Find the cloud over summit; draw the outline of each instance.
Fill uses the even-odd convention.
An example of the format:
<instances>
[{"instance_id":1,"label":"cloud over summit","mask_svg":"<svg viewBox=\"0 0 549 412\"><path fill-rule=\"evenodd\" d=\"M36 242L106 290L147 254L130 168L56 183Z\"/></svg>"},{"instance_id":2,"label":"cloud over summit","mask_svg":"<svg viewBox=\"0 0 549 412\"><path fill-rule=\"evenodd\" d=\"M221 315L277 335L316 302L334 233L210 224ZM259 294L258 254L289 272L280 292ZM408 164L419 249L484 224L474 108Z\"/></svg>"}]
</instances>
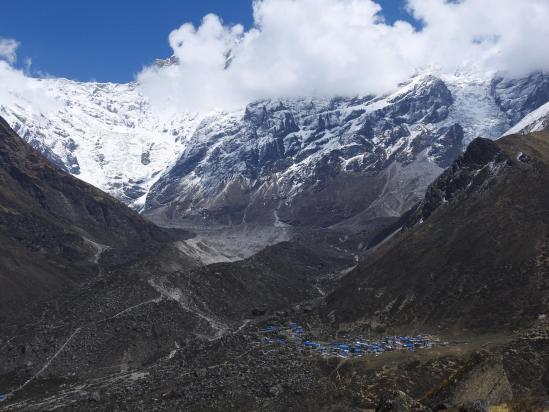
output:
<instances>
[{"instance_id":1,"label":"cloud over summit","mask_svg":"<svg viewBox=\"0 0 549 412\"><path fill-rule=\"evenodd\" d=\"M13 63L17 60L17 49L20 43L13 39L0 38L0 106L4 105L9 106L15 104L24 104L32 108L39 113L57 109L58 104L53 97L48 94L40 84L40 80L27 76L24 72L13 67Z\"/></svg>"},{"instance_id":2,"label":"cloud over summit","mask_svg":"<svg viewBox=\"0 0 549 412\"><path fill-rule=\"evenodd\" d=\"M216 15L208 14L197 27L187 22L169 34L169 43L179 64L147 66L135 77L142 91L160 113L169 115L174 112L240 108L251 101L273 97L315 96L324 97L378 94L392 91L397 85L419 72L433 68L449 74L464 68L488 75L500 72L513 76L520 76L536 71L549 71L549 0L406 0L407 11L421 24L420 30L404 20L389 24L384 20L382 7L374 0L255 0L253 4L254 25L247 30L241 24L227 25ZM39 100L40 107L53 108L52 98L39 81L14 67L18 41L0 37L0 104L11 104L15 93L34 107Z\"/></svg>"},{"instance_id":3,"label":"cloud over summit","mask_svg":"<svg viewBox=\"0 0 549 412\"><path fill-rule=\"evenodd\" d=\"M4 60L11 64L15 63L16 57L16 51L19 45L19 44L16 40L3 38L0 37L0 60Z\"/></svg>"},{"instance_id":4,"label":"cloud over summit","mask_svg":"<svg viewBox=\"0 0 549 412\"><path fill-rule=\"evenodd\" d=\"M549 25L549 3L545 0L466 0L449 2L444 0L407 0L408 11L424 25L419 31L404 20L386 24L381 6L372 0L256 0L254 4L254 27L246 31L241 25L225 26L220 18L212 14L205 16L199 27L186 23L169 35L170 46L181 64L164 67L148 66L137 77L144 91L154 103L168 109L201 110L238 107L252 100L280 96L320 96L351 95L387 92L422 68L435 66L448 73L466 66L485 72L506 72L512 75L521 75L533 71L549 69Z\"/></svg>"}]
</instances>

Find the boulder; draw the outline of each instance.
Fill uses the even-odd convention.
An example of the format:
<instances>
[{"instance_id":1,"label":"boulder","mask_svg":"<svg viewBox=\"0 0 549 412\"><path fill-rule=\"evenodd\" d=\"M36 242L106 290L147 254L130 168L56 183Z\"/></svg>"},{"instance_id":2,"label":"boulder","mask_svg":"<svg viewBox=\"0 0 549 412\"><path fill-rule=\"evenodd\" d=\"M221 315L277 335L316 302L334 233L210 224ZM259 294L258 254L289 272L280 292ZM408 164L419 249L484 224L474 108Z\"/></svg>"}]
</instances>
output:
<instances>
[{"instance_id":1,"label":"boulder","mask_svg":"<svg viewBox=\"0 0 549 412\"><path fill-rule=\"evenodd\" d=\"M284 389L282 385L280 384L278 384L273 386L269 389L269 393L273 396L276 397L281 395L284 391Z\"/></svg>"},{"instance_id":2,"label":"boulder","mask_svg":"<svg viewBox=\"0 0 549 412\"><path fill-rule=\"evenodd\" d=\"M488 404L485 400L473 400L465 402L459 407L459 412L487 412L489 411Z\"/></svg>"},{"instance_id":3,"label":"boulder","mask_svg":"<svg viewBox=\"0 0 549 412\"><path fill-rule=\"evenodd\" d=\"M384 394L375 410L377 412L413 412L411 411L426 412L430 410L421 404L405 393L396 389L395 391L391 391Z\"/></svg>"}]
</instances>

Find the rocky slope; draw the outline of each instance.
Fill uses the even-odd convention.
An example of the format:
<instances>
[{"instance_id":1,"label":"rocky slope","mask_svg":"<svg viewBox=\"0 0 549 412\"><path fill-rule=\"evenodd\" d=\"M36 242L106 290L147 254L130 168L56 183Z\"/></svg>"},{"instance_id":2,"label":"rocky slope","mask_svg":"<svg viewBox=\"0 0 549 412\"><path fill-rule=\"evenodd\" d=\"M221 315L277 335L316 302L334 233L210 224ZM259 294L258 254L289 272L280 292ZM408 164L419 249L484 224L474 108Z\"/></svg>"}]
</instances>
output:
<instances>
[{"instance_id":1,"label":"rocky slope","mask_svg":"<svg viewBox=\"0 0 549 412\"><path fill-rule=\"evenodd\" d=\"M549 309L549 268L547 258L549 236L546 206L549 201L549 133L541 132L523 136L508 136L495 142L484 139L475 139L463 155L430 186L423 201L402 219L402 231L378 246L360 266L344 278L342 287L328 298L324 314L343 327L374 328L393 328L404 325L409 328L453 330L502 331L524 326L541 316L546 316Z\"/></svg>"},{"instance_id":2,"label":"rocky slope","mask_svg":"<svg viewBox=\"0 0 549 412\"><path fill-rule=\"evenodd\" d=\"M464 155L439 178L421 204L403 218L409 230L381 245L370 259L346 276L350 262L334 249L319 249L310 237L273 246L244 261L195 267L181 251L180 237L155 227L105 194L53 167L4 125L0 148L2 189L0 194L3 223L8 227L18 209L28 219L15 221L24 230L0 232L2 237L25 232L24 238L36 241L26 230L27 225L38 228L45 220L51 227L53 249L34 250L10 238L1 247L23 254L21 262L34 262L46 269L59 260L69 276L80 268L57 251L74 244L77 250L69 256L80 261L91 258L89 273L69 288L58 289L54 296L32 300L32 290L26 291L29 303L0 314L0 394L9 393L8 399L0 402L0 410L260 410L264 411L309 410L359 411L376 407L381 411L399 404L427 411L489 403L525 409L543 407L547 391L548 326L543 316L547 308L547 227L546 216L549 135L511 136L495 143L480 139L474 141ZM486 330L497 326L500 336L461 336L465 341L431 350L352 359L319 356L300 344L260 344L260 325L285 323L292 319L306 325L307 337L333 330L332 319L340 326L364 330L374 326L393 330L426 329L453 324ZM85 231L95 243L104 242L113 248L97 256L92 248L79 250L76 234ZM313 306L322 300L323 292L337 286L342 275L343 285L327 298L326 324L320 323ZM60 224L68 229L69 239L57 236ZM125 242L138 245L138 255L132 254ZM38 276L44 276L31 267L20 269ZM407 273L392 269L396 261ZM517 335L507 330L516 326L522 330ZM102 214L91 213L100 202ZM389 311L374 312L381 307Z\"/></svg>"},{"instance_id":3,"label":"rocky slope","mask_svg":"<svg viewBox=\"0 0 549 412\"><path fill-rule=\"evenodd\" d=\"M4 120L0 118L0 279L3 286L0 292L0 306L4 314L8 311L17 311L21 302L86 281L95 276L101 263L110 266L123 263L153 253L163 245L177 239L189 238L188 234L158 228L124 205L98 189L77 179L55 167L15 134Z\"/></svg>"},{"instance_id":4,"label":"rocky slope","mask_svg":"<svg viewBox=\"0 0 549 412\"><path fill-rule=\"evenodd\" d=\"M319 295L313 284L319 275L350 265L344 255L322 255L311 246L284 243L268 249L250 259L235 263L202 267L182 250L182 245L191 235L183 231L159 228L105 193L58 169L22 140L0 118L0 279L2 283L0 306L0 396L7 392L16 399L23 393L33 394L47 376L54 377L56 389L62 380L89 382L122 373L130 379L135 369L162 361L173 351L222 339L237 333L250 322L256 310L267 316ZM38 388L38 396L45 394Z\"/></svg>"}]
</instances>

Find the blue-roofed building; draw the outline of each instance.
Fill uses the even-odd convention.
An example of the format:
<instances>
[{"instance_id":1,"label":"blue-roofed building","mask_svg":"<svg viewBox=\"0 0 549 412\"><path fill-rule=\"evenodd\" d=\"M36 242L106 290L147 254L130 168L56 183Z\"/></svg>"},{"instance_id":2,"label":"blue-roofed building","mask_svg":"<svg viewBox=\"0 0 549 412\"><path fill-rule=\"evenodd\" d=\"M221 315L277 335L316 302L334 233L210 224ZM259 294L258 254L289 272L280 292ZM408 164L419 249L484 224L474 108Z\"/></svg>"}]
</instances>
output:
<instances>
[{"instance_id":1,"label":"blue-roofed building","mask_svg":"<svg viewBox=\"0 0 549 412\"><path fill-rule=\"evenodd\" d=\"M259 332L262 333L272 333L278 331L279 328L275 326L269 325L268 326L264 326L259 329Z\"/></svg>"}]
</instances>

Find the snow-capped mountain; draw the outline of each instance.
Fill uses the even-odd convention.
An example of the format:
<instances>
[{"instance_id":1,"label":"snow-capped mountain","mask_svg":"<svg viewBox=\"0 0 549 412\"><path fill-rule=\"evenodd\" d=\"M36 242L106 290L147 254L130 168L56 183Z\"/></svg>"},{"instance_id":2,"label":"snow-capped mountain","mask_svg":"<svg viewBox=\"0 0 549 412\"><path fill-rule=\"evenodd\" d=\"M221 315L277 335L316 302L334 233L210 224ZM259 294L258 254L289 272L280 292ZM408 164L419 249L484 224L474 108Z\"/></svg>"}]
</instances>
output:
<instances>
[{"instance_id":1,"label":"snow-capped mountain","mask_svg":"<svg viewBox=\"0 0 549 412\"><path fill-rule=\"evenodd\" d=\"M549 101L549 75L536 74L520 79L492 79L467 73L453 75L427 74L415 77L390 95L332 99L306 98L274 99L252 103L245 108L227 113L180 113L167 117L154 112L136 83L122 84L81 83L63 79L39 79L35 83L58 103L54 110L38 111L31 98L14 94L14 102L0 106L0 113L20 135L59 166L138 209L144 209L160 221L187 218L193 221L229 224L252 223L329 226L354 217L367 220L399 215L421 198L427 185L461 152L464 146L476 136L497 138L526 115Z\"/></svg>"},{"instance_id":2,"label":"snow-capped mountain","mask_svg":"<svg viewBox=\"0 0 549 412\"><path fill-rule=\"evenodd\" d=\"M421 198L426 188L457 156L468 142L478 136L497 138L521 117L549 99L547 76L535 75L519 80L487 79L466 73L449 76L422 75L415 78L389 96L328 99L278 99L252 103L244 110L221 117L205 119L189 140L186 148L174 166L155 183L147 197L146 209L160 221L189 216L227 224L258 222L280 225L328 226L353 218L367 221L378 218L399 216Z\"/></svg>"},{"instance_id":3,"label":"snow-capped mountain","mask_svg":"<svg viewBox=\"0 0 549 412\"><path fill-rule=\"evenodd\" d=\"M162 172L175 162L185 145L186 140L200 122L200 115L186 113L167 119L154 114L136 84L90 83L81 83L64 79L38 79L35 86L51 99L55 107L50 110L39 111L32 96L14 94L14 103L0 106L0 115L5 118L16 132L60 167L89 183L106 191L125 202L138 208L149 188Z\"/></svg>"}]
</instances>

